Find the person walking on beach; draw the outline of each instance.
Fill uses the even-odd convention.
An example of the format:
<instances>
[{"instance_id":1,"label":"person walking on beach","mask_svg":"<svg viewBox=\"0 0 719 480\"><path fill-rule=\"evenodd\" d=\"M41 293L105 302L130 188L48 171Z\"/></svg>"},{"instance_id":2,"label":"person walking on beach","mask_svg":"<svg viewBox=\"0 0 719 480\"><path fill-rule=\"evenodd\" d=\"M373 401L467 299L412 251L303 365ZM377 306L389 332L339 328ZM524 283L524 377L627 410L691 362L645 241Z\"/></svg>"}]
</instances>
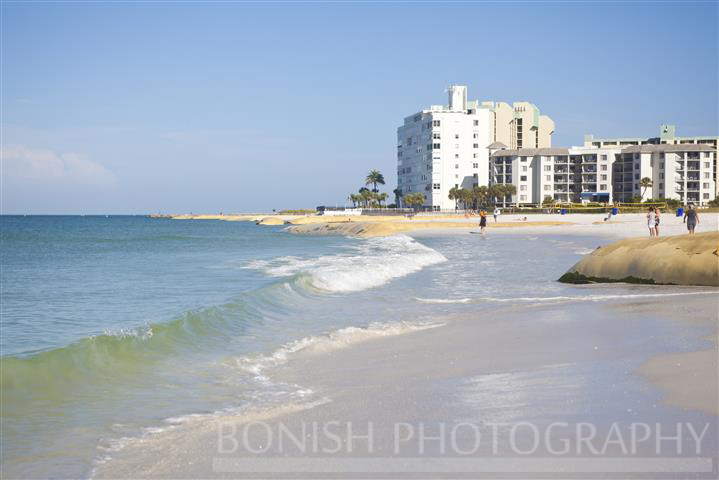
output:
<instances>
[{"instance_id":1,"label":"person walking on beach","mask_svg":"<svg viewBox=\"0 0 719 480\"><path fill-rule=\"evenodd\" d=\"M647 215L647 224L649 229L649 233L651 237L655 236L656 219L654 209L654 207L649 207Z\"/></svg>"},{"instance_id":2,"label":"person walking on beach","mask_svg":"<svg viewBox=\"0 0 719 480\"><path fill-rule=\"evenodd\" d=\"M496 224L498 216L502 213L501 212L500 209L497 207L496 206L493 212L493 216Z\"/></svg>"},{"instance_id":3,"label":"person walking on beach","mask_svg":"<svg viewBox=\"0 0 719 480\"><path fill-rule=\"evenodd\" d=\"M656 206L654 210L655 214L655 236L659 236L660 213L660 209Z\"/></svg>"},{"instance_id":4,"label":"person walking on beach","mask_svg":"<svg viewBox=\"0 0 719 480\"><path fill-rule=\"evenodd\" d=\"M684 217L684 221L687 225L687 227L689 234L693 234L697 223L700 223L698 212L694 209L694 205L690 203Z\"/></svg>"},{"instance_id":5,"label":"person walking on beach","mask_svg":"<svg viewBox=\"0 0 719 480\"><path fill-rule=\"evenodd\" d=\"M486 213L483 209L480 212L480 224L479 222L480 229L480 233L483 234L485 233L486 223L487 219L486 218Z\"/></svg>"}]
</instances>

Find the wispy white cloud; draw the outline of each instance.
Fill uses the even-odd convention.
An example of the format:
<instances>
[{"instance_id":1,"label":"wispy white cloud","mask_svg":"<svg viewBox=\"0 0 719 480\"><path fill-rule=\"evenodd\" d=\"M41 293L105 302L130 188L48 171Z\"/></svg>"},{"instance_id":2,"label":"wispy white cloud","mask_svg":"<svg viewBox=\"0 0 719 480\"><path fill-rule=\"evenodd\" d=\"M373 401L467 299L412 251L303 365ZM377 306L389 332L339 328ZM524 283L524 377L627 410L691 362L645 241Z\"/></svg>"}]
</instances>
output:
<instances>
[{"instance_id":1,"label":"wispy white cloud","mask_svg":"<svg viewBox=\"0 0 719 480\"><path fill-rule=\"evenodd\" d=\"M52 150L31 148L23 146L9 146L0 148L0 161L2 165L2 174L5 179L28 180L41 181L56 184L75 184L90 185L105 188L115 186L116 178L114 174L104 166L77 153L60 153Z\"/></svg>"}]
</instances>

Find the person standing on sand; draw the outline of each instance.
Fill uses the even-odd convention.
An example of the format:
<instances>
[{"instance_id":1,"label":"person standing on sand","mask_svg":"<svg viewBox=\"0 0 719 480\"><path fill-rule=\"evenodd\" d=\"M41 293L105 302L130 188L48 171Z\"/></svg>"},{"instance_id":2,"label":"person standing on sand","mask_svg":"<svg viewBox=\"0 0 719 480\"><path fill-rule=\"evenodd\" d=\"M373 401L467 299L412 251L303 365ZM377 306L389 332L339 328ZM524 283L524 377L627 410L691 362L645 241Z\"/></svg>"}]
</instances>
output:
<instances>
[{"instance_id":1,"label":"person standing on sand","mask_svg":"<svg viewBox=\"0 0 719 480\"><path fill-rule=\"evenodd\" d=\"M690 203L684 217L684 221L686 222L689 234L693 234L697 223L700 223L698 212L694 209L694 205Z\"/></svg>"},{"instance_id":2,"label":"person standing on sand","mask_svg":"<svg viewBox=\"0 0 719 480\"><path fill-rule=\"evenodd\" d=\"M655 236L659 236L660 213L660 209L656 206L654 210L655 214Z\"/></svg>"},{"instance_id":3,"label":"person standing on sand","mask_svg":"<svg viewBox=\"0 0 719 480\"><path fill-rule=\"evenodd\" d=\"M481 235L485 233L486 223L486 213L483 209L480 212L480 223L479 223Z\"/></svg>"},{"instance_id":4,"label":"person standing on sand","mask_svg":"<svg viewBox=\"0 0 719 480\"><path fill-rule=\"evenodd\" d=\"M654 211L654 207L649 207L649 209L647 215L647 223L649 230L650 235L651 237L655 236L656 219Z\"/></svg>"},{"instance_id":5,"label":"person standing on sand","mask_svg":"<svg viewBox=\"0 0 719 480\"><path fill-rule=\"evenodd\" d=\"M496 224L498 216L502 213L501 212L500 209L497 207L496 206L493 212L493 216Z\"/></svg>"}]
</instances>

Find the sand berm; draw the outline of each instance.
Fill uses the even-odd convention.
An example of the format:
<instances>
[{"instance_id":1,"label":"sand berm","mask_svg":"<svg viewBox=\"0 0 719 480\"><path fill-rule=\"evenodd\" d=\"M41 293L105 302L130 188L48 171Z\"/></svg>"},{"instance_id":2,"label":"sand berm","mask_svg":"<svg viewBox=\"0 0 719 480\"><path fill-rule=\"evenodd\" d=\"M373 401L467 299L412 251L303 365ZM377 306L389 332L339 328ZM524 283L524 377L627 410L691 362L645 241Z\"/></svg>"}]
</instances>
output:
<instances>
[{"instance_id":1,"label":"sand berm","mask_svg":"<svg viewBox=\"0 0 719 480\"><path fill-rule=\"evenodd\" d=\"M709 232L698 234L648 238L629 238L598 248L575 264L560 280L568 283L619 282L714 286L719 286L719 232Z\"/></svg>"}]
</instances>

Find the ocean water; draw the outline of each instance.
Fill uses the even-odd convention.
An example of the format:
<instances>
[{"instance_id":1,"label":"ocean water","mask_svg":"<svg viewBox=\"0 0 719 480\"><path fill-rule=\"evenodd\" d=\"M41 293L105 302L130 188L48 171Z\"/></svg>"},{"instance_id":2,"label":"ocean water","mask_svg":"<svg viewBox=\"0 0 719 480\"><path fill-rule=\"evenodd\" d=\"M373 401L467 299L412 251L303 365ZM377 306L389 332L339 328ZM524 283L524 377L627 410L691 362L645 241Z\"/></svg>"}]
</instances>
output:
<instances>
[{"instance_id":1,"label":"ocean water","mask_svg":"<svg viewBox=\"0 0 719 480\"><path fill-rule=\"evenodd\" d=\"M606 241L592 237L512 235L427 236L414 239L405 235L372 239L289 235L280 227L259 227L247 222L187 221L117 216L1 216L0 221L1 310L0 371L2 414L1 463L5 477L86 477L128 441L198 416L261 410L290 404L323 402L307 386L276 383L266 373L269 367L291 361L296 351L322 353L381 336L400 335L419 329L435 328L455 314L491 315L493 309L537 304L608 301L671 295L703 295L716 293L694 288L616 285L579 287L554 281L582 256Z\"/></svg>"}]
</instances>

